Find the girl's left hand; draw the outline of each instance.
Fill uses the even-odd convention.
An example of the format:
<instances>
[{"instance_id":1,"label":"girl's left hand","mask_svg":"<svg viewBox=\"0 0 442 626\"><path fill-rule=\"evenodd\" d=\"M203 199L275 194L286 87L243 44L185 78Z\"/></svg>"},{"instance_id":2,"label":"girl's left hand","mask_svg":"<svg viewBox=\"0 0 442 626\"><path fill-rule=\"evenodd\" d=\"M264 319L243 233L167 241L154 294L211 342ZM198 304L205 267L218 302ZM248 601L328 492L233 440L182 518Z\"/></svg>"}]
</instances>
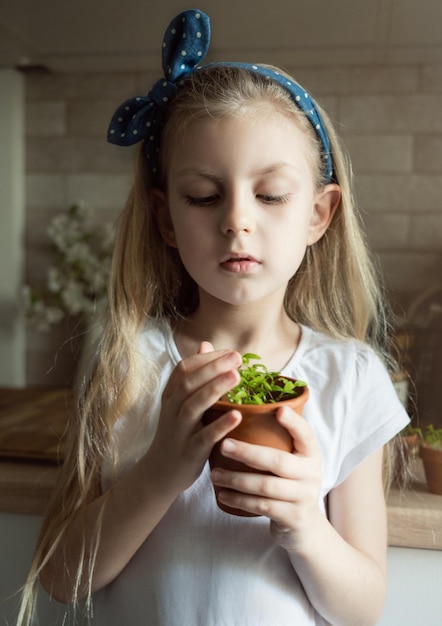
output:
<instances>
[{"instance_id":1,"label":"girl's left hand","mask_svg":"<svg viewBox=\"0 0 442 626\"><path fill-rule=\"evenodd\" d=\"M217 495L227 505L270 518L272 535L277 543L289 550L296 550L297 546L310 536L316 522L322 515L318 506L322 476L320 451L313 431L305 419L287 407L278 410L276 416L280 424L286 428L293 438L295 450L291 453L264 446L250 444L227 437L221 445L223 455L266 473L237 472L216 468L212 471L212 482L223 489Z\"/></svg>"}]
</instances>

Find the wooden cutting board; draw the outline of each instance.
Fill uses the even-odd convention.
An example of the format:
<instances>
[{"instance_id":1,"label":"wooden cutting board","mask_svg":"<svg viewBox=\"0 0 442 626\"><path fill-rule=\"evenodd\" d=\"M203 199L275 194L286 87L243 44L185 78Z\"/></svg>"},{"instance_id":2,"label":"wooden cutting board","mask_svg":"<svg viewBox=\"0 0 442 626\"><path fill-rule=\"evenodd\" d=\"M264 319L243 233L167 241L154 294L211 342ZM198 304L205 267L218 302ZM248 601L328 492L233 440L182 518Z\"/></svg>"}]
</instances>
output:
<instances>
[{"instance_id":1,"label":"wooden cutting board","mask_svg":"<svg viewBox=\"0 0 442 626\"><path fill-rule=\"evenodd\" d=\"M64 460L65 447L64 434L68 417L74 406L73 389L63 388L38 388L10 389L0 388L0 458L41 461L53 463L60 463Z\"/></svg>"}]
</instances>

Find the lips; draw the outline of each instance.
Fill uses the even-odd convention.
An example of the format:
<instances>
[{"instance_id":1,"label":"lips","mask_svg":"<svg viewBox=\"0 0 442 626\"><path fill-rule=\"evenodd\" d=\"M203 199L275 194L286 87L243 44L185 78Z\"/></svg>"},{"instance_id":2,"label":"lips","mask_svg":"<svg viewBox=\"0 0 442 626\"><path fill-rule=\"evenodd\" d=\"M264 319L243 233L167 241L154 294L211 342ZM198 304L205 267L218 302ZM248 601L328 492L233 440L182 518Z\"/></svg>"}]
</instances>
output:
<instances>
[{"instance_id":1,"label":"lips","mask_svg":"<svg viewBox=\"0 0 442 626\"><path fill-rule=\"evenodd\" d=\"M235 273L246 273L251 272L255 270L259 267L260 263L256 258L249 254L245 252L239 253L230 253L222 259L220 264L222 268L230 272Z\"/></svg>"}]
</instances>

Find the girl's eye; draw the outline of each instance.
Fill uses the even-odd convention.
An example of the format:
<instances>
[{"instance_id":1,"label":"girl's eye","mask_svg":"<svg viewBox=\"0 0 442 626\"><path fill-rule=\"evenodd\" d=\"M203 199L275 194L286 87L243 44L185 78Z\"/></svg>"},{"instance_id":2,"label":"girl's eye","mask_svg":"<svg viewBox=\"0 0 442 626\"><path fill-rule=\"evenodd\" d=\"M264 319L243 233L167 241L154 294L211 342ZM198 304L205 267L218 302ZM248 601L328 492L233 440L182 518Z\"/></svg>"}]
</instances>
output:
<instances>
[{"instance_id":1,"label":"girl's eye","mask_svg":"<svg viewBox=\"0 0 442 626\"><path fill-rule=\"evenodd\" d=\"M258 194L257 197L265 203L274 205L278 204L282 204L286 203L289 199L289 195L276 195L262 194Z\"/></svg>"},{"instance_id":2,"label":"girl's eye","mask_svg":"<svg viewBox=\"0 0 442 626\"><path fill-rule=\"evenodd\" d=\"M219 198L219 196L215 194L215 195L200 197L188 196L187 195L185 199L187 204L194 206L201 206L199 207L209 206L213 205Z\"/></svg>"}]
</instances>

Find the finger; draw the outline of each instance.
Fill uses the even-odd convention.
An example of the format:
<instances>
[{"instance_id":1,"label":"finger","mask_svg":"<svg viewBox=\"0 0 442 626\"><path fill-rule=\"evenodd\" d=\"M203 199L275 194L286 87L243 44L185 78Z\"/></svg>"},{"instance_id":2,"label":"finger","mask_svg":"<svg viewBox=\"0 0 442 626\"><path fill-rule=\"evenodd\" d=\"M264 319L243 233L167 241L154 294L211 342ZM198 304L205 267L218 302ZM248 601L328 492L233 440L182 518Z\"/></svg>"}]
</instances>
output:
<instances>
[{"instance_id":1,"label":"finger","mask_svg":"<svg viewBox=\"0 0 442 626\"><path fill-rule=\"evenodd\" d=\"M237 427L243 416L237 411L229 411L207 426L202 426L189 439L186 448L186 456L194 462L196 459L200 459L201 463L205 463L209 457L214 446L233 429Z\"/></svg>"},{"instance_id":2,"label":"finger","mask_svg":"<svg viewBox=\"0 0 442 626\"><path fill-rule=\"evenodd\" d=\"M163 397L167 398L180 389L183 398L189 396L212 379L225 375L229 383L225 391L235 385L239 377L237 370L241 362L241 357L237 352L226 350L195 354L180 362L175 368L171 375L163 393Z\"/></svg>"},{"instance_id":3,"label":"finger","mask_svg":"<svg viewBox=\"0 0 442 626\"><path fill-rule=\"evenodd\" d=\"M288 521L293 519L293 505L281 500L276 500L243 493L227 489L222 489L218 491L217 497L221 503L231 508L241 510L259 516L265 516L272 520L273 523L289 526Z\"/></svg>"},{"instance_id":4,"label":"finger","mask_svg":"<svg viewBox=\"0 0 442 626\"><path fill-rule=\"evenodd\" d=\"M276 417L278 421L290 434L294 441L294 448L295 452L304 456L314 456L318 451L318 446L316 437L313 430L308 422L301 416L288 407L283 407L276 412Z\"/></svg>"},{"instance_id":5,"label":"finger","mask_svg":"<svg viewBox=\"0 0 442 626\"><path fill-rule=\"evenodd\" d=\"M236 410L232 410L227 412L209 424L205 425L198 434L198 436L208 448L209 452L210 452L214 445L220 441L229 434L232 430L238 426L242 419L242 416L240 412Z\"/></svg>"},{"instance_id":6,"label":"finger","mask_svg":"<svg viewBox=\"0 0 442 626\"><path fill-rule=\"evenodd\" d=\"M297 458L296 454L270 447L247 443L233 438L226 438L221 445L221 451L224 456L244 464L251 468L264 472L273 474L276 476L289 479L297 478L303 475L303 459Z\"/></svg>"},{"instance_id":7,"label":"finger","mask_svg":"<svg viewBox=\"0 0 442 626\"><path fill-rule=\"evenodd\" d=\"M285 479L268 474L264 474L241 471L231 471L218 468L214 468L211 474L212 482L219 487L245 494L253 495L281 501L296 501L300 496L304 488L302 484L291 479Z\"/></svg>"},{"instance_id":8,"label":"finger","mask_svg":"<svg viewBox=\"0 0 442 626\"><path fill-rule=\"evenodd\" d=\"M217 498L223 503L230 507L243 510L253 514L267 516L276 524L274 533L280 525L279 531L292 528L299 523L305 524L307 517L314 511L318 510L319 491L311 485L302 482L293 481L267 476L237 472L232 472L230 479L226 473L221 477L217 476L217 470L213 471L217 480L212 479L216 486Z\"/></svg>"}]
</instances>

